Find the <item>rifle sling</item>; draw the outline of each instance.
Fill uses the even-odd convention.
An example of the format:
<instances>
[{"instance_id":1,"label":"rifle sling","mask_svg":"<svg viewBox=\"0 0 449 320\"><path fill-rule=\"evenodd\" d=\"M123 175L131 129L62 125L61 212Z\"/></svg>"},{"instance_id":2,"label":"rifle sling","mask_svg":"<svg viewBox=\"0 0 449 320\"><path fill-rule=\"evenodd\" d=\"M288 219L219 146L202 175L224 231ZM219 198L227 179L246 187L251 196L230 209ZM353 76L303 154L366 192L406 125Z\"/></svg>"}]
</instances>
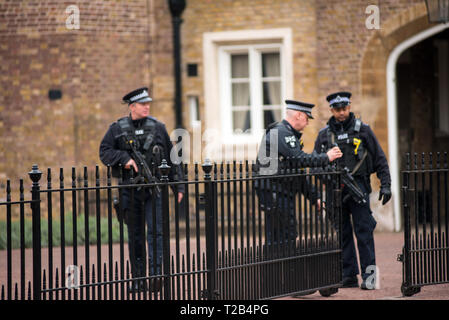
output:
<instances>
[{"instance_id":1,"label":"rifle sling","mask_svg":"<svg viewBox=\"0 0 449 320\"><path fill-rule=\"evenodd\" d=\"M363 163L367 156L368 152L369 151L365 149L364 153L361 160L357 163L353 170L352 169L351 175L354 175L359 169ZM329 129L328 130L327 134L328 136L328 141L330 141L332 146L335 142L335 136L333 132ZM360 121L356 121L356 127L354 131L357 132L359 132L361 123Z\"/></svg>"},{"instance_id":2,"label":"rifle sling","mask_svg":"<svg viewBox=\"0 0 449 320\"><path fill-rule=\"evenodd\" d=\"M361 160L360 160L354 168L351 174L354 175L358 170L361 166L367 156L368 152L369 151L365 149L364 153Z\"/></svg>"}]
</instances>

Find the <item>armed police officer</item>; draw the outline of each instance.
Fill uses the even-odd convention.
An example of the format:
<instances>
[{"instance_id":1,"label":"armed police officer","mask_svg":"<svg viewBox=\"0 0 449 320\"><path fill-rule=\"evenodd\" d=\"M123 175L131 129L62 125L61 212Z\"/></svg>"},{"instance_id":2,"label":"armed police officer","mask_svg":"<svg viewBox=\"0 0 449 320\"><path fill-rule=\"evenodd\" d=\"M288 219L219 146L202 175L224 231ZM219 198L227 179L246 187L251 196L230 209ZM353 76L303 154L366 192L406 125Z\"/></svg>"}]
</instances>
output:
<instances>
[{"instance_id":1,"label":"armed police officer","mask_svg":"<svg viewBox=\"0 0 449 320\"><path fill-rule=\"evenodd\" d=\"M158 167L164 158L171 167L169 179L175 180L175 171L182 176L182 171L179 166L175 168L170 160L170 152L173 146L164 124L149 115L151 98L148 93L148 88L144 87L130 92L123 97L123 103L128 104L129 115L119 119L110 126L102 140L99 149L100 158L103 163L112 167L112 175L117 178L122 177L121 184L128 185L133 183L144 184L158 182ZM123 188L118 215L127 223L129 254L133 278L146 277L145 220L147 225L147 237L150 275L160 275L162 260L162 212L161 195L157 187L141 187L137 185L136 187ZM146 281L135 281L131 286L130 290L137 291L146 290ZM158 290L161 284L159 280L152 281L153 290ZM183 196L183 190L181 186L177 196L179 203Z\"/></svg>"},{"instance_id":2,"label":"armed police officer","mask_svg":"<svg viewBox=\"0 0 449 320\"><path fill-rule=\"evenodd\" d=\"M281 167L290 160L301 159L307 163L311 163L315 161L324 165L342 156L341 150L337 147L332 148L325 153L314 152L310 154L303 151L302 131L308 124L309 119L313 119L311 111L315 105L292 100L286 100L286 117L282 121L271 124L267 128L260 147L257 160L260 170L260 175L265 176L281 173ZM265 226L268 245L278 242L285 243L296 239L297 235L294 207L294 197L297 190L293 190L292 183L286 183L285 179L279 183L269 178L257 181L257 191L261 205L265 212L266 222ZM308 181L305 181L306 185L301 189L312 204L321 205L318 194Z\"/></svg>"},{"instance_id":3,"label":"armed police officer","mask_svg":"<svg viewBox=\"0 0 449 320\"><path fill-rule=\"evenodd\" d=\"M375 251L373 234L376 224L369 203L369 196L371 192L370 175L375 172L381 183L379 200L382 200L383 205L391 199L391 181L387 159L374 134L370 127L354 116L350 109L351 92L338 92L326 96L330 105L332 116L325 127L319 133L315 143L314 152L324 152L337 144L343 153L343 157L338 160L341 168L345 168L348 175L352 178L356 188L362 191L362 197L357 199L352 189L345 185L342 192L342 214L343 266L343 287L358 287L358 277L359 271L353 237L353 229L356 236L360 262L362 282L361 289L376 289L372 282L375 278L370 276L375 270Z\"/></svg>"}]
</instances>

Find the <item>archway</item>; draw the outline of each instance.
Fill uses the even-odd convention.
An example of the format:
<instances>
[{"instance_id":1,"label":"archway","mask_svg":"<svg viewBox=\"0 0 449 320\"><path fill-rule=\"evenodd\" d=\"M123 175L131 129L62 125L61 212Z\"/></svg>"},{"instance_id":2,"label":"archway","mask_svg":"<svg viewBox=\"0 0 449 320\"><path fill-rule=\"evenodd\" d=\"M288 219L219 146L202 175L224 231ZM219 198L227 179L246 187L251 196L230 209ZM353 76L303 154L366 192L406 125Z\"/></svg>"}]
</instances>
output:
<instances>
[{"instance_id":1,"label":"archway","mask_svg":"<svg viewBox=\"0 0 449 320\"><path fill-rule=\"evenodd\" d=\"M397 65L399 59L404 52L421 42L449 28L449 25L437 25L421 32L413 36L396 46L389 56L387 66L387 72L388 122L388 138L389 146L388 150L390 155L400 155L397 157L390 157L390 162L392 177L392 188L396 195L400 195L399 175L401 164L401 156L403 151L411 151L399 147L398 113L398 92ZM396 196L394 206L395 230L399 231L401 226L399 197L400 196Z\"/></svg>"},{"instance_id":2,"label":"archway","mask_svg":"<svg viewBox=\"0 0 449 320\"><path fill-rule=\"evenodd\" d=\"M388 213L389 230L400 231L402 227L400 213L400 170L401 156L398 145L398 125L396 79L396 67L398 59L403 52L415 44L440 32L449 27L448 25L432 25L428 22L425 4L419 4L382 23L381 30L373 34L367 44L361 64L361 93L362 109L364 113L364 118L368 118L368 123L373 127L382 146L388 157L392 179L392 186L393 198L388 210L382 209ZM391 218L391 211L394 212Z\"/></svg>"}]
</instances>

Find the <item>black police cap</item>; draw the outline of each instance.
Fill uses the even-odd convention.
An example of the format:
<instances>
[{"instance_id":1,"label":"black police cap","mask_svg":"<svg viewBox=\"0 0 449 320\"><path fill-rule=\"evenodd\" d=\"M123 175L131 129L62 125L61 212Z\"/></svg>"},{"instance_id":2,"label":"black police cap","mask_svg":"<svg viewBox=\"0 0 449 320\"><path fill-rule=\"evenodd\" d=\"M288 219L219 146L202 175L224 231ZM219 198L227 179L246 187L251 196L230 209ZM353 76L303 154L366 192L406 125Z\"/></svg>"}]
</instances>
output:
<instances>
[{"instance_id":1,"label":"black police cap","mask_svg":"<svg viewBox=\"0 0 449 320\"><path fill-rule=\"evenodd\" d=\"M350 105L350 99L352 94L349 92L341 91L343 92L338 92L328 95L326 99L329 103L331 108L335 108L344 107L348 105Z\"/></svg>"},{"instance_id":2,"label":"black police cap","mask_svg":"<svg viewBox=\"0 0 449 320\"><path fill-rule=\"evenodd\" d=\"M150 98L149 96L147 87L143 87L135 90L127 94L122 98L124 103L125 103L131 104L136 102L140 103L153 101L152 100L151 96Z\"/></svg>"},{"instance_id":3,"label":"black police cap","mask_svg":"<svg viewBox=\"0 0 449 320\"><path fill-rule=\"evenodd\" d=\"M310 119L314 119L311 112L314 105L312 104L302 102L293 100L285 100L287 110L288 109L290 109L300 111L306 113L307 115Z\"/></svg>"}]
</instances>

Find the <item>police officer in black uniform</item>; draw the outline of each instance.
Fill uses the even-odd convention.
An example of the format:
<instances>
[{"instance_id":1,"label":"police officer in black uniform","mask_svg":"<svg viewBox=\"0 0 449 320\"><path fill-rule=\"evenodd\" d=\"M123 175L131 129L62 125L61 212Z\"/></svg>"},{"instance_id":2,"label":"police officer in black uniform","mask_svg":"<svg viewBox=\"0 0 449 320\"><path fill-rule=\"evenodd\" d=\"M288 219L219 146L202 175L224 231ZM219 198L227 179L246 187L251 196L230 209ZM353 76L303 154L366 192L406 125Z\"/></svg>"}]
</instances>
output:
<instances>
[{"instance_id":1,"label":"police officer in black uniform","mask_svg":"<svg viewBox=\"0 0 449 320\"><path fill-rule=\"evenodd\" d=\"M307 103L291 100L286 100L286 117L282 121L271 124L267 128L260 147L257 160L260 170L260 175L267 175L278 174L286 160L291 159L297 159L301 158L303 161L311 163L315 161L324 165L342 156L341 150L337 147L332 148L325 153L313 152L311 155L303 151L302 131L308 124L308 119L313 119L311 111L314 105ZM263 179L258 181L256 186L262 208L266 211L266 226L267 244L281 242L285 242L296 239L297 235L296 226L296 219L294 211L293 202L294 192L288 192L289 184L282 183L282 191L269 179ZM320 202L318 195L314 188L306 182L308 185L303 189L307 198L319 208ZM279 210L273 210L276 205ZM279 232L283 233L280 235L276 234Z\"/></svg>"},{"instance_id":2,"label":"police officer in black uniform","mask_svg":"<svg viewBox=\"0 0 449 320\"><path fill-rule=\"evenodd\" d=\"M136 180L135 178L142 174L139 170L138 160L134 158L130 147L130 143L142 154L146 163L153 173L153 181L143 181L144 183L155 182L159 175L157 168L165 158L171 168L169 178L174 181L176 170L181 178L182 172L180 166L174 166L170 159L170 151L173 146L164 124L149 115L151 98L148 93L148 88L144 87L133 91L123 97L123 102L127 104L130 112L128 116L119 119L110 126L102 140L99 149L100 158L103 163L112 167L112 175L118 179L122 170L123 185L127 185ZM129 255L131 263L132 278L146 277L145 220L147 225L147 235L150 275L161 275L162 253L162 213L161 194L153 188L135 187L122 189L121 213L128 228ZM146 290L146 281L133 282L130 289L134 291ZM180 185L178 189L178 203L183 198L183 189ZM159 290L161 283L155 279L152 290ZM153 227L153 211L154 207L156 225ZM152 256L155 250L156 257ZM152 245L154 240L156 248Z\"/></svg>"},{"instance_id":3,"label":"police officer in black uniform","mask_svg":"<svg viewBox=\"0 0 449 320\"><path fill-rule=\"evenodd\" d=\"M375 289L375 275L370 277L375 271L375 253L373 233L376 226L376 222L372 215L369 202L369 196L371 192L370 175L375 172L381 183L379 200L382 200L383 205L388 202L391 197L391 180L386 157L370 127L354 116L350 109L351 92L337 92L327 96L333 116L329 120L326 127L321 129L315 142L314 152L324 152L337 144L343 153L343 157L338 160L341 168L347 167L354 178L356 184L365 194L365 203L356 201L349 193L346 185L343 189L342 195L343 203L342 208L343 272L343 287L358 287L358 281L357 276L359 272L353 237L353 229L356 236L360 263L362 280L361 289ZM352 215L352 224L349 216Z\"/></svg>"}]
</instances>

